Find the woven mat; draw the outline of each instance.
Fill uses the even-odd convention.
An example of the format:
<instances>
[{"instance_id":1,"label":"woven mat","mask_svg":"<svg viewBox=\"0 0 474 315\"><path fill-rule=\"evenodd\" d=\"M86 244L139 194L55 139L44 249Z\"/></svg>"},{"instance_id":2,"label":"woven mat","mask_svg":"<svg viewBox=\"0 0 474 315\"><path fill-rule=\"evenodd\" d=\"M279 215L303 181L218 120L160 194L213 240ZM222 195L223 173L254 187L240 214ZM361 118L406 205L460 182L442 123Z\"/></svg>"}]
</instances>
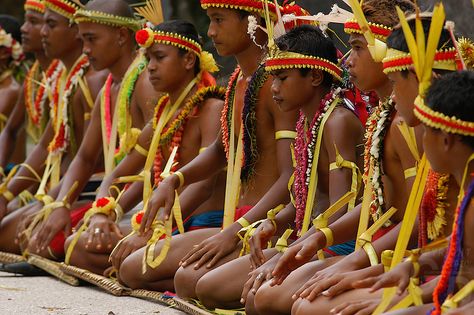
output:
<instances>
[{"instance_id":1,"label":"woven mat","mask_svg":"<svg viewBox=\"0 0 474 315\"><path fill-rule=\"evenodd\" d=\"M35 255L30 254L27 261L31 264L47 272L57 278L73 286L78 286L80 281L76 278L63 272L60 268L60 263L51 260Z\"/></svg>"},{"instance_id":2,"label":"woven mat","mask_svg":"<svg viewBox=\"0 0 474 315\"><path fill-rule=\"evenodd\" d=\"M60 268L64 273L75 277L92 284L116 296L125 296L130 295L130 289L126 288L121 285L116 281L111 279L74 266L68 265L61 263Z\"/></svg>"},{"instance_id":3,"label":"woven mat","mask_svg":"<svg viewBox=\"0 0 474 315\"><path fill-rule=\"evenodd\" d=\"M15 263L26 261L26 260L23 256L15 254L4 252L0 252L0 263L6 264Z\"/></svg>"},{"instance_id":4,"label":"woven mat","mask_svg":"<svg viewBox=\"0 0 474 315\"><path fill-rule=\"evenodd\" d=\"M182 299L177 297L173 298L175 305L176 303L176 308L188 314L193 315L214 315L214 313L212 313L199 307L193 303Z\"/></svg>"},{"instance_id":5,"label":"woven mat","mask_svg":"<svg viewBox=\"0 0 474 315\"><path fill-rule=\"evenodd\" d=\"M163 304L173 307L177 306L176 305L176 304L173 297L169 297L164 294L160 292L154 291L150 291L142 289L137 289L130 292L130 296L149 300Z\"/></svg>"}]
</instances>

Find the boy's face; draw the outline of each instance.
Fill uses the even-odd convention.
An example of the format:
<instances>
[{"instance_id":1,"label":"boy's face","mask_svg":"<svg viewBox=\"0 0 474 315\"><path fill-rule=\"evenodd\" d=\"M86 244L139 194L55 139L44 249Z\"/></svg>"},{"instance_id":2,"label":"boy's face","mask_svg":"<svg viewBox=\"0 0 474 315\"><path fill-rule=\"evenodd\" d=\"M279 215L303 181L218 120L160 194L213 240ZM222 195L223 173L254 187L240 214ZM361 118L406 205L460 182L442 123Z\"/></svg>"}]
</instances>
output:
<instances>
[{"instance_id":1,"label":"boy's face","mask_svg":"<svg viewBox=\"0 0 474 315\"><path fill-rule=\"evenodd\" d=\"M415 74L411 71L406 71L407 75L399 71L388 73L389 80L393 83L393 93L397 111L409 126L413 127L419 125L420 121L416 117L414 114L414 102L418 94L418 81Z\"/></svg>"},{"instance_id":2,"label":"boy's face","mask_svg":"<svg viewBox=\"0 0 474 315\"><path fill-rule=\"evenodd\" d=\"M120 47L119 29L117 28L95 23L85 22L85 23L78 23L79 33L83 41L83 53L88 56L91 64L95 70L99 71L110 67L116 62L119 57Z\"/></svg>"},{"instance_id":3,"label":"boy's face","mask_svg":"<svg viewBox=\"0 0 474 315\"><path fill-rule=\"evenodd\" d=\"M71 48L77 45L78 35L76 25L70 25L69 20L65 17L53 11L46 9L44 16L44 23L41 30L41 34L43 47L48 57L60 59L70 53Z\"/></svg>"},{"instance_id":4,"label":"boy's face","mask_svg":"<svg viewBox=\"0 0 474 315\"><path fill-rule=\"evenodd\" d=\"M28 9L25 13L25 21L21 27L22 45L24 52L29 53L34 53L43 51L40 33L43 25L43 14Z\"/></svg>"},{"instance_id":5,"label":"boy's face","mask_svg":"<svg viewBox=\"0 0 474 315\"><path fill-rule=\"evenodd\" d=\"M377 63L373 60L367 47L367 42L363 35L355 34L350 36L349 43L352 49L350 54L347 60L347 64L349 68L350 79L356 86L356 87L365 92L372 91L376 89L384 83L388 79L383 72L382 63Z\"/></svg>"},{"instance_id":6,"label":"boy's face","mask_svg":"<svg viewBox=\"0 0 474 315\"><path fill-rule=\"evenodd\" d=\"M447 153L449 156L449 151L446 151L444 141L443 132L439 130L424 125L423 146L426 157L430 163L431 168L436 172L441 173L450 173L449 162L446 164L446 159Z\"/></svg>"},{"instance_id":7,"label":"boy's face","mask_svg":"<svg viewBox=\"0 0 474 315\"><path fill-rule=\"evenodd\" d=\"M187 55L181 55L178 48L170 45L156 43L147 49L145 55L149 61L148 65L149 79L155 90L162 92L173 92L178 87L182 85L183 72L189 71L190 66L186 64L185 57ZM189 51L187 54L191 54Z\"/></svg>"},{"instance_id":8,"label":"boy's face","mask_svg":"<svg viewBox=\"0 0 474 315\"><path fill-rule=\"evenodd\" d=\"M309 71L304 77L301 73L299 69L286 69L284 70L277 70L272 72L273 79L271 89L274 101L277 104L281 111L286 112L301 108L304 105L311 101L314 93L314 89L311 71Z\"/></svg>"},{"instance_id":9,"label":"boy's face","mask_svg":"<svg viewBox=\"0 0 474 315\"><path fill-rule=\"evenodd\" d=\"M254 45L247 33L248 23L248 19L240 16L236 10L219 8L207 8L207 14L210 19L210 22L207 35L211 38L216 49L219 55L224 56L230 56L235 55L243 51L249 47L249 45Z\"/></svg>"}]
</instances>

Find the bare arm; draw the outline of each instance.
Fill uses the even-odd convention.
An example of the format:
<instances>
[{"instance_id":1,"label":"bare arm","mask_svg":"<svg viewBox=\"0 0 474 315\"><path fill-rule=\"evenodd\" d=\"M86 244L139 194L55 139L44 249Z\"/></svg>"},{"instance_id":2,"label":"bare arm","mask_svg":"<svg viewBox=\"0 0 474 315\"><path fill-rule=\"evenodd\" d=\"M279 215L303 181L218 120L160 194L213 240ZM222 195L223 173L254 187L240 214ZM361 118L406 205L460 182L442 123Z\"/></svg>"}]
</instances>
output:
<instances>
[{"instance_id":1,"label":"bare arm","mask_svg":"<svg viewBox=\"0 0 474 315\"><path fill-rule=\"evenodd\" d=\"M5 126L0 135L0 166L4 168L7 164L13 152L15 144L15 138L19 131L23 128L25 119L25 114L24 95L22 90L20 96Z\"/></svg>"}]
</instances>

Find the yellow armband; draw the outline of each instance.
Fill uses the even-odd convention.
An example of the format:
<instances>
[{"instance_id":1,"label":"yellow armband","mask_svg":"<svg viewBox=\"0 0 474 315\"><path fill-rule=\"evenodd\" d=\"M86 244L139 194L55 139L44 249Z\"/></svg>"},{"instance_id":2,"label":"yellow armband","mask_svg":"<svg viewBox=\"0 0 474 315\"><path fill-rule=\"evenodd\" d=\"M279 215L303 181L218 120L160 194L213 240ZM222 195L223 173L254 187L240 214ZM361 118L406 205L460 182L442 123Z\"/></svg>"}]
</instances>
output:
<instances>
[{"instance_id":1,"label":"yellow armband","mask_svg":"<svg viewBox=\"0 0 474 315\"><path fill-rule=\"evenodd\" d=\"M86 112L85 114L84 112L84 121L87 121L91 119L91 113L90 112Z\"/></svg>"},{"instance_id":2,"label":"yellow armband","mask_svg":"<svg viewBox=\"0 0 474 315\"><path fill-rule=\"evenodd\" d=\"M241 228L245 228L249 226L251 224L243 217L242 217L238 219L237 222L238 223L243 227Z\"/></svg>"},{"instance_id":3,"label":"yellow armband","mask_svg":"<svg viewBox=\"0 0 474 315\"><path fill-rule=\"evenodd\" d=\"M275 132L275 140L286 139L295 139L297 135L296 131L288 130L281 130Z\"/></svg>"},{"instance_id":4,"label":"yellow armband","mask_svg":"<svg viewBox=\"0 0 474 315\"><path fill-rule=\"evenodd\" d=\"M199 154L203 153L207 148L208 147L201 147L199 150Z\"/></svg>"},{"instance_id":5,"label":"yellow armband","mask_svg":"<svg viewBox=\"0 0 474 315\"><path fill-rule=\"evenodd\" d=\"M175 171L177 172L172 173L177 176L179 180L179 187L177 188L180 188L184 186L185 182L184 175L179 171Z\"/></svg>"},{"instance_id":6,"label":"yellow armband","mask_svg":"<svg viewBox=\"0 0 474 315\"><path fill-rule=\"evenodd\" d=\"M344 206L352 199L355 194L354 192L348 192L334 203L325 211L316 217L313 221L313 225L316 229L321 231L326 237L327 243L326 241L326 246L332 246L333 240L332 231L328 227L328 219L332 216ZM322 250L318 250L318 257L320 260L324 260L324 254ZM332 245L327 245L329 242Z\"/></svg>"},{"instance_id":7,"label":"yellow armband","mask_svg":"<svg viewBox=\"0 0 474 315\"><path fill-rule=\"evenodd\" d=\"M278 240L275 246L275 248L278 252L282 253L285 252L288 247L288 239L291 235L293 232L293 230L291 229L287 229L284 233Z\"/></svg>"},{"instance_id":8,"label":"yellow armband","mask_svg":"<svg viewBox=\"0 0 474 315\"><path fill-rule=\"evenodd\" d=\"M141 146L137 143L136 143L134 147L134 151L135 150L140 154L145 157L149 156L148 155L148 151Z\"/></svg>"},{"instance_id":9,"label":"yellow armband","mask_svg":"<svg viewBox=\"0 0 474 315\"><path fill-rule=\"evenodd\" d=\"M415 177L417 172L417 166L414 166L414 167L406 169L405 171L404 169L404 175L405 179L412 178L410 177Z\"/></svg>"},{"instance_id":10,"label":"yellow armband","mask_svg":"<svg viewBox=\"0 0 474 315\"><path fill-rule=\"evenodd\" d=\"M372 244L372 238L375 233L390 219L397 210L396 208L392 207L387 211L371 226L363 233L359 237L357 241L360 247L364 249L368 256L372 267L378 264L378 257L374 248Z\"/></svg>"},{"instance_id":11,"label":"yellow armband","mask_svg":"<svg viewBox=\"0 0 474 315\"><path fill-rule=\"evenodd\" d=\"M353 162L345 160L340 154L336 145L334 144L336 155L336 161L330 164L329 170L332 171L338 169L346 168L351 170L352 174L351 187L350 191L354 193L353 198L349 203L348 210L352 210L355 205L358 192L361 187L362 181L362 176L360 171L357 165Z\"/></svg>"},{"instance_id":12,"label":"yellow armband","mask_svg":"<svg viewBox=\"0 0 474 315\"><path fill-rule=\"evenodd\" d=\"M281 204L276 207L272 209L267 212L267 219L271 221L275 229L277 228L276 222L275 220L276 216L280 211L284 209L284 205L282 204Z\"/></svg>"}]
</instances>

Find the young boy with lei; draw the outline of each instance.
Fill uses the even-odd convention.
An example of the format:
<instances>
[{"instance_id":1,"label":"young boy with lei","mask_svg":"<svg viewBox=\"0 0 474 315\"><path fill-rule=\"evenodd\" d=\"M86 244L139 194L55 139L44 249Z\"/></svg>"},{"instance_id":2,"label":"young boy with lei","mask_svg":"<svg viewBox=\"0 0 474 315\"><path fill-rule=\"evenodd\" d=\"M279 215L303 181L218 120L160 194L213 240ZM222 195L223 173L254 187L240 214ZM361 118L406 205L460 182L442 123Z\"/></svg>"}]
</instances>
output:
<instances>
[{"instance_id":1,"label":"young boy with lei","mask_svg":"<svg viewBox=\"0 0 474 315\"><path fill-rule=\"evenodd\" d=\"M419 224L418 229L414 229L412 238L415 239L418 232L418 244L422 251L437 250L439 241L443 240L445 235L449 235L452 216L457 203L456 198L459 189L456 183L447 176L430 171L419 212ZM394 84L394 95L400 115L408 126L415 127L421 124L413 112L415 100L418 95L419 85L412 58L401 27L399 26L392 31L387 40L387 55L383 61L384 71ZM362 280L362 284L358 283L357 279L365 279L384 272L384 265L387 269L392 263L388 260L382 264L367 268L360 272L355 272L331 287L325 292L325 296L318 299L320 303L332 304L334 313L340 312L351 314L358 312L372 313L377 307L380 302L381 292L372 293L365 290L352 290L354 285L361 286L373 283L374 279ZM450 32L446 29L440 30L441 34L433 65L433 71L439 75L457 70L457 54L452 41ZM433 40L431 28L431 16L425 15L419 21L426 39ZM432 293L434 281L422 286L423 292L422 296L427 297ZM404 279L408 280L398 292L404 292L410 282L409 272ZM415 18L410 18L408 24L415 33ZM439 275L440 269L430 268L430 275ZM399 296L391 302L393 306L406 296ZM384 278L392 283L396 279L388 275ZM388 257L388 252L382 255ZM410 230L404 233L411 234ZM413 291L411 286L409 292Z\"/></svg>"},{"instance_id":2,"label":"young boy with lei","mask_svg":"<svg viewBox=\"0 0 474 315\"><path fill-rule=\"evenodd\" d=\"M260 249L275 235L282 236L287 227L296 227L297 235L303 235L311 227L309 219L320 216L331 222L341 216L347 209L352 210L358 194L361 179L358 166L362 166L362 152L357 152L363 143L363 127L353 110L345 101L345 89L341 88L341 79L342 71L337 65L337 52L333 43L314 26L304 25L293 29L277 39L275 47L269 47L270 55L266 61L266 68L273 76L272 94L275 101L282 111L300 109L300 115L297 125L297 133L294 149L295 162L294 183L292 189L295 203L290 203L275 216L276 210L260 224L251 238L250 245L260 255L245 256L225 264L208 273L199 280L197 287L198 297L206 307L236 307L246 300L252 303L252 299L247 298L251 283L264 281L269 278L271 271L268 263L264 269L258 268L263 262L279 252L283 252L282 242L285 236L277 242L276 249L268 250L265 258ZM330 217L328 213L322 215L326 209L339 201L343 203ZM254 313L253 305L246 305L247 313ZM224 285L221 281L222 277L230 279ZM325 230L324 224L318 223L320 229ZM248 272L254 268L249 281ZM243 286L248 279L247 285L242 293ZM350 191L349 197L343 196ZM255 291L259 284L252 287ZM309 198L310 194L316 198Z\"/></svg>"},{"instance_id":3,"label":"young boy with lei","mask_svg":"<svg viewBox=\"0 0 474 315\"><path fill-rule=\"evenodd\" d=\"M170 176L164 180L156 190L140 227L142 232L148 231L156 218L160 221L169 219L175 189L179 187L181 181L187 184L204 179L221 170L227 165L227 178L223 229L221 233L219 228L199 230L176 236L171 241L173 256L166 259L158 270L166 268L172 270L167 274L168 283L173 284L172 278L177 269L174 279L174 287L180 297L196 297L195 286L200 277L217 266L237 257L240 251L238 232L242 227L264 218L266 212L279 204L288 202L288 181L293 170L291 161L290 144L295 133L286 131L293 130L296 123L296 111L282 113L271 98L269 81L263 65L259 65L263 55L262 47L256 46L264 43L265 34L258 29L254 35L254 41L247 33L249 26L258 28L258 21L265 12L262 0L248 0L237 4L231 1L200 1L211 20L208 32L216 47L219 54L225 56L235 56L239 65L230 80L224 108L221 119L222 132L218 139L198 157L181 169L177 176ZM158 290L164 289L160 278L151 278L127 279L121 275L123 281L136 287ZM135 266L144 252L137 251L129 260ZM272 17L275 18L275 8L272 3ZM159 241L157 250L165 244ZM164 207L157 216L160 207ZM127 265L127 259L123 267Z\"/></svg>"},{"instance_id":4,"label":"young boy with lei","mask_svg":"<svg viewBox=\"0 0 474 315\"><path fill-rule=\"evenodd\" d=\"M47 0L43 2L46 8L44 18L45 22L41 31L42 40L47 56L61 60L62 67L57 67L47 83L51 100L50 120L41 139L25 162L21 166L16 174L13 174L2 183L2 193L0 197L0 208L3 212L9 202L24 190L35 186L40 183L36 196L41 202L26 206L11 213L2 221L0 232L2 236L0 246L2 250L14 253L20 253L19 243L14 241L18 234L17 228L21 218L37 212L45 205L53 203L51 198L45 198L48 186L56 186L61 176L67 168L83 138L84 133L88 125L89 113L94 100L105 80L106 73L90 70L88 57L82 54L82 41L78 36L77 25L71 23L74 13L78 8L75 3L65 0Z\"/></svg>"},{"instance_id":5,"label":"young boy with lei","mask_svg":"<svg viewBox=\"0 0 474 315\"><path fill-rule=\"evenodd\" d=\"M52 62L46 55L42 46L40 32L43 25L43 16L45 8L42 0L27 0L24 5L25 15L25 21L21 27L22 47L24 52L33 54L35 59L34 63L28 71L24 80L22 92L0 135L0 166L3 170L8 169L8 163L14 154L14 152L20 148L24 151L26 148L16 141L23 136L24 129L36 145L44 131L49 118L47 106L48 104L48 94L46 90L46 84L47 80L59 65L59 61ZM2 177L6 176L4 172L0 172Z\"/></svg>"},{"instance_id":6,"label":"young boy with lei","mask_svg":"<svg viewBox=\"0 0 474 315\"><path fill-rule=\"evenodd\" d=\"M366 247L370 253L370 262L378 260L378 253L390 246L394 246L398 232L396 228L392 233L389 228L383 228L375 238L387 233L389 237L382 238L382 242L374 242L375 252L370 251L372 237L378 225L388 225L387 216L392 215L395 210L388 206L400 209L404 209L414 178L405 179L404 170L413 168L416 163L416 159L399 129L398 125L401 119L396 113L390 97L392 90L391 84L382 71L381 54L374 60L367 46L367 42L356 21L348 21L345 25L346 31L351 34L350 43L353 49L347 61L352 82L363 91L375 91L381 100L380 105L375 108L368 122L369 129L366 133L369 137L365 149L365 178L369 176L369 165L377 171L370 173L369 183L374 183L375 189L365 189L366 210L370 207L373 220L379 222L363 235L367 236ZM317 291L324 291L331 286L342 273L366 267L369 263L368 254L363 250L357 250L346 257L333 257L321 262L307 263L327 244L327 235L319 230L308 234L306 238L291 246L280 258L273 270L273 279L258 290L254 302L258 312L264 314L289 313L294 300L301 293L303 297L313 300ZM381 44L389 34L391 28L399 22L394 6L399 5L406 11L414 10L413 4L408 1L390 2L389 1L365 1L361 9L370 22L368 27ZM360 204L354 210L346 214L328 227L332 232L334 245L356 238L357 227L361 211ZM393 222L398 223L402 219L403 213L391 217ZM377 221L381 216L384 221ZM358 241L358 246L365 245ZM277 294L280 298L275 302Z\"/></svg>"},{"instance_id":7,"label":"young boy with lei","mask_svg":"<svg viewBox=\"0 0 474 315\"><path fill-rule=\"evenodd\" d=\"M151 100L156 97L146 75L141 75L146 66L146 61L142 54L137 54L133 34L141 26L139 21L134 18L133 13L127 3L121 0L106 1L96 0L89 3L83 8L76 11L74 18L84 43L83 51L90 59L91 64L96 71L107 69L110 73L92 111L91 118L84 139L59 186L53 188L48 196L58 205L51 208L52 212L39 229L34 232L27 247L29 251L50 259L61 259L64 255L64 246L65 236L71 233L70 229L74 227L88 210L91 204L77 208L73 206L71 210L67 207L75 202L91 177L97 169L101 151L103 152L102 165L105 165L105 175L109 174L114 166L116 154L127 153L134 145L136 137L131 134L134 127L139 130L144 127L144 123L152 118ZM103 53L107 47L112 50L106 54ZM70 187L76 187L72 193Z\"/></svg>"},{"instance_id":8,"label":"young boy with lei","mask_svg":"<svg viewBox=\"0 0 474 315\"><path fill-rule=\"evenodd\" d=\"M21 74L24 70L24 66L23 61L25 57L20 41L20 24L14 17L7 15L0 15L0 106L0 131L3 130L11 114L15 109L15 105L21 97L21 82L17 81L21 79ZM7 176L3 173L8 173L15 163L19 163L24 160L25 156L25 146L24 148L25 138L24 134L21 133L17 140L18 147L15 148L14 152L5 163L5 170L0 173L0 177Z\"/></svg>"},{"instance_id":9,"label":"young boy with lei","mask_svg":"<svg viewBox=\"0 0 474 315\"><path fill-rule=\"evenodd\" d=\"M218 70L211 55L202 49L197 31L191 23L179 20L160 23L152 29L145 28L137 32L136 37L141 47L146 50L145 55L149 61L148 74L155 90L168 93L159 100L153 121L148 124L139 137L137 150L126 157L104 183L111 185L114 179L120 177L153 171L154 186L158 185L167 172L174 172L194 158L215 140L219 131L219 119L222 108L225 89L215 86L215 80L209 73ZM97 215L92 215L87 232L79 238L73 236L67 249L71 254L71 260L66 262L101 274L112 265L118 271L123 260L133 252L156 241L152 232L142 235L137 233L143 211L134 214L131 221L132 233L124 239L122 234L130 230L130 226L121 230L112 219ZM218 188L224 185L221 176L214 190L215 177L180 189L179 199L184 219L185 231L208 227L214 227L222 225L222 214L223 190ZM96 204L105 199L114 202L127 212L139 201L137 191L142 190L144 205L149 197L145 195L144 182L135 182L116 200L109 197L108 189L102 184ZM151 267L148 272L156 272L152 257L145 263ZM171 160L173 165L169 171L165 165L167 160ZM139 273L140 266L132 270L123 272ZM159 19L147 16L147 18L157 24ZM172 157L175 146L178 150ZM139 260L141 265L143 254ZM169 109L175 104L175 108Z\"/></svg>"},{"instance_id":10,"label":"young boy with lei","mask_svg":"<svg viewBox=\"0 0 474 315\"><path fill-rule=\"evenodd\" d=\"M470 71L461 71L445 75L434 81L426 97L426 104L418 102L415 106L415 114L425 127L425 133L423 139L426 154L434 171L453 175L460 188L460 202L456 210L451 235L444 262L435 261L430 253L422 254L419 258L420 273L423 273L430 264L437 263L437 267L442 265L442 270L440 278L433 293L433 303L390 313L391 314L451 314L450 309L454 309L458 306L464 306L464 314L470 314L466 311L472 302L474 271L472 265L472 250L474 242L471 233L466 232L469 224L473 219L472 199L474 195L473 169L472 162L474 158L474 145L473 141L474 119L470 106L474 98L474 73Z\"/></svg>"}]
</instances>

